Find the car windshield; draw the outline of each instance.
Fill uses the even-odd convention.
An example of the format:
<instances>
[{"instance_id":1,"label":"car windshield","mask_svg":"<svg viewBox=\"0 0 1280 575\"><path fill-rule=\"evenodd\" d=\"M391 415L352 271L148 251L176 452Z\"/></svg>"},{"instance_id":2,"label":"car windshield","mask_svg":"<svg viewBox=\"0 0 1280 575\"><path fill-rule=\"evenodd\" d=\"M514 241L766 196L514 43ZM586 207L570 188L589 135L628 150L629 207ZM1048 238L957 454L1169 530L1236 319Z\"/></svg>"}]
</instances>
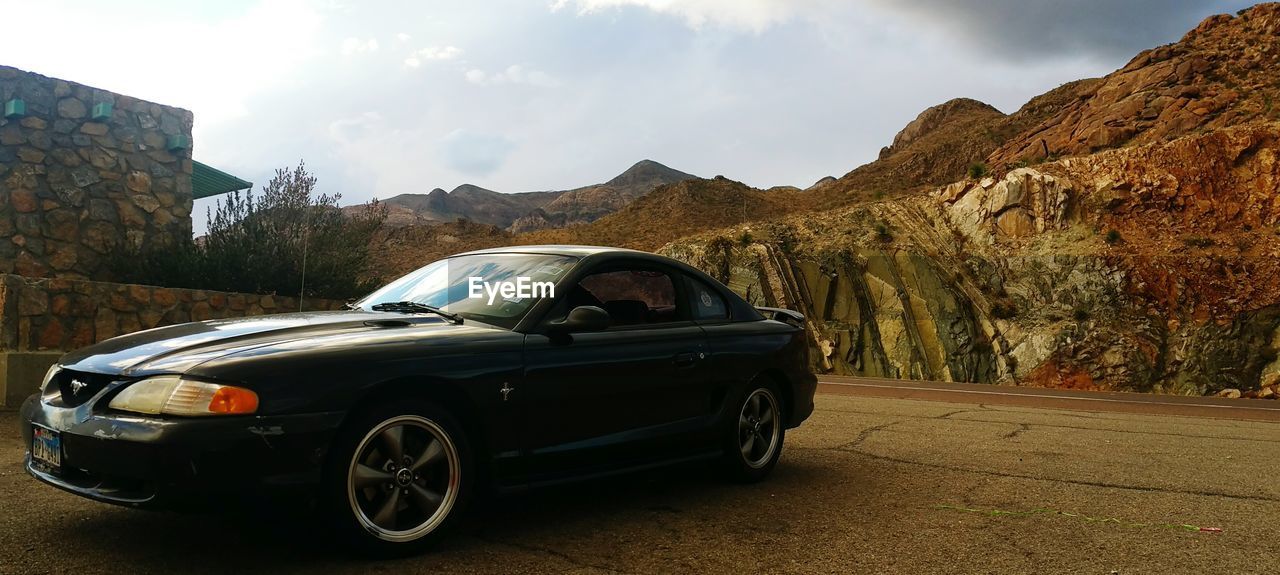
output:
<instances>
[{"instance_id":1,"label":"car windshield","mask_svg":"<svg viewBox=\"0 0 1280 575\"><path fill-rule=\"evenodd\" d=\"M431 306L462 317L510 329L514 327L537 301L554 296L556 286L577 261L574 257L546 254L496 253L460 256L437 261L410 273L386 285L355 304L358 308L370 310L377 304L409 302Z\"/></svg>"}]
</instances>

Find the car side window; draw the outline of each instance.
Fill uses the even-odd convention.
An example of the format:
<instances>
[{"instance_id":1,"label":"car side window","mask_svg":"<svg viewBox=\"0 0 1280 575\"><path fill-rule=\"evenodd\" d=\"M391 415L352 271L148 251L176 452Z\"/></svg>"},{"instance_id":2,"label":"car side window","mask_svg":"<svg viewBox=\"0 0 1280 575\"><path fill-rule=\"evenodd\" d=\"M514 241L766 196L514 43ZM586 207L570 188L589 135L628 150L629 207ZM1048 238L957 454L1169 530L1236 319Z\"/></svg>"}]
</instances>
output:
<instances>
[{"instance_id":1,"label":"car side window","mask_svg":"<svg viewBox=\"0 0 1280 575\"><path fill-rule=\"evenodd\" d=\"M727 303L718 291L712 288L704 282L694 278L685 276L689 287L688 291L689 303L692 318L696 320L722 320L729 319Z\"/></svg>"},{"instance_id":2,"label":"car side window","mask_svg":"<svg viewBox=\"0 0 1280 575\"><path fill-rule=\"evenodd\" d=\"M616 326L640 325L672 322L678 319L675 285L670 275L660 271L639 269L623 269L590 274L581 280L570 295L571 306L584 305L596 305L606 310Z\"/></svg>"}]
</instances>

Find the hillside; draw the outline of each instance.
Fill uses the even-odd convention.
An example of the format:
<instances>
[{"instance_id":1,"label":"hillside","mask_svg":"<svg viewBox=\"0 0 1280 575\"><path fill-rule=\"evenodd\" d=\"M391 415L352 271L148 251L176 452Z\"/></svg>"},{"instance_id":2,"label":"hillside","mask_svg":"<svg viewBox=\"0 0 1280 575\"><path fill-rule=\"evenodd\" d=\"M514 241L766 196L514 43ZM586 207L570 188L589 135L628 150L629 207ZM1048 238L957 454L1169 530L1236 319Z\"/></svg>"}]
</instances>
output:
<instances>
[{"instance_id":1,"label":"hillside","mask_svg":"<svg viewBox=\"0 0 1280 575\"><path fill-rule=\"evenodd\" d=\"M491 224L482 224L464 220L456 220L432 225L386 226L371 240L371 269L378 270L381 281L388 281L427 264L456 253L512 244L512 234Z\"/></svg>"},{"instance_id":2,"label":"hillside","mask_svg":"<svg viewBox=\"0 0 1280 575\"><path fill-rule=\"evenodd\" d=\"M816 208L836 207L849 203L916 192L965 177L971 165L983 163L991 153L1026 130L1039 124L1090 91L1099 80L1087 79L1070 82L1032 99L1014 113L1006 115L988 104L966 98L958 98L925 110L897 134L890 145L882 149L877 160L856 168L843 176L815 187L817 192L808 202Z\"/></svg>"},{"instance_id":3,"label":"hillside","mask_svg":"<svg viewBox=\"0 0 1280 575\"><path fill-rule=\"evenodd\" d=\"M1253 393L1280 380L1280 167L1277 157L1280 123L1235 127L1208 134L1017 169L1000 178L958 182L932 192L750 225L713 231L667 244L662 252L707 270L757 304L795 308L809 317L816 371L840 374L1205 395L1231 388Z\"/></svg>"},{"instance_id":4,"label":"hillside","mask_svg":"<svg viewBox=\"0 0 1280 575\"><path fill-rule=\"evenodd\" d=\"M403 194L381 201L388 209L387 226L424 225L465 219L475 223L487 224L516 231L524 231L589 223L622 207L659 186L696 177L650 160L643 160L607 182L569 190L508 193L501 193L465 183L448 192L438 187L427 194ZM351 206L343 209L350 211L360 207Z\"/></svg>"},{"instance_id":5,"label":"hillside","mask_svg":"<svg viewBox=\"0 0 1280 575\"><path fill-rule=\"evenodd\" d=\"M1141 52L1124 67L1094 84L1082 98L1067 103L1054 114L1000 146L988 158L989 165L1000 166L1037 162L1047 158L1086 154L1110 148L1166 141L1174 137L1219 129L1251 121L1280 119L1280 4L1262 4L1240 12L1238 16L1218 15L1207 19L1176 43Z\"/></svg>"},{"instance_id":6,"label":"hillside","mask_svg":"<svg viewBox=\"0 0 1280 575\"><path fill-rule=\"evenodd\" d=\"M711 179L692 179L662 186L629 204L617 212L588 225L516 235L512 240L520 244L555 243L572 243L619 246L652 251L672 240L704 230L779 216L795 209L794 195L787 191L762 191L723 177Z\"/></svg>"}]
</instances>

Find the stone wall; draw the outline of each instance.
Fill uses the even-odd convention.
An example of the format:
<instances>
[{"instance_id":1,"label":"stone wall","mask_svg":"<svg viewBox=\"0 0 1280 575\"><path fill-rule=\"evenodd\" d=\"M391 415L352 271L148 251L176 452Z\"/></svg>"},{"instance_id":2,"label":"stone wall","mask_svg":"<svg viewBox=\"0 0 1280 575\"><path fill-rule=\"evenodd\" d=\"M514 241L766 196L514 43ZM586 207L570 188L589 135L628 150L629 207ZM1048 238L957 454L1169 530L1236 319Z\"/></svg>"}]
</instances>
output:
<instances>
[{"instance_id":1,"label":"stone wall","mask_svg":"<svg viewBox=\"0 0 1280 575\"><path fill-rule=\"evenodd\" d=\"M0 65L0 105L18 98L25 104L25 114L7 119L0 115L0 272L36 277L99 278L104 259L117 246L162 242L191 237L191 136L193 113ZM171 136L184 143L185 148L169 150ZM103 117L94 119L95 112L104 112Z\"/></svg>"},{"instance_id":2,"label":"stone wall","mask_svg":"<svg viewBox=\"0 0 1280 575\"><path fill-rule=\"evenodd\" d=\"M172 288L54 278L35 278L13 275L0 275L0 351L68 351L120 335L164 325L196 321L298 311L298 299L290 297ZM309 299L304 302L307 310L339 310L344 303L336 300Z\"/></svg>"}]
</instances>

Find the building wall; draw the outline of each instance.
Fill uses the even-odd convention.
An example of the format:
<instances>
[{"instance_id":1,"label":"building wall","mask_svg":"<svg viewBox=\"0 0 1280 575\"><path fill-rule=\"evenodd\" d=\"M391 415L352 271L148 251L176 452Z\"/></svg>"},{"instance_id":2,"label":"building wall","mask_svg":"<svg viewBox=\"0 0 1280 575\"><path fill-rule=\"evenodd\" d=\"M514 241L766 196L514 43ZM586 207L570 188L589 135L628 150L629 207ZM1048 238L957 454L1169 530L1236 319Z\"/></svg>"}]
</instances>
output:
<instances>
[{"instance_id":1,"label":"building wall","mask_svg":"<svg viewBox=\"0 0 1280 575\"><path fill-rule=\"evenodd\" d=\"M25 117L0 120L0 272L35 277L91 279L102 278L104 260L124 247L191 237L191 150L167 151L168 136L184 136L189 143L194 115L186 110L153 103L0 65L0 104L19 97L27 104ZM95 104L111 103L111 117L98 121L91 118Z\"/></svg>"},{"instance_id":2,"label":"building wall","mask_svg":"<svg viewBox=\"0 0 1280 575\"><path fill-rule=\"evenodd\" d=\"M300 311L297 297L237 293L55 278L35 278L13 275L0 275L0 351L68 351L121 335L158 326L197 321ZM324 299L306 299L305 310L333 310L342 308L344 302Z\"/></svg>"}]
</instances>

